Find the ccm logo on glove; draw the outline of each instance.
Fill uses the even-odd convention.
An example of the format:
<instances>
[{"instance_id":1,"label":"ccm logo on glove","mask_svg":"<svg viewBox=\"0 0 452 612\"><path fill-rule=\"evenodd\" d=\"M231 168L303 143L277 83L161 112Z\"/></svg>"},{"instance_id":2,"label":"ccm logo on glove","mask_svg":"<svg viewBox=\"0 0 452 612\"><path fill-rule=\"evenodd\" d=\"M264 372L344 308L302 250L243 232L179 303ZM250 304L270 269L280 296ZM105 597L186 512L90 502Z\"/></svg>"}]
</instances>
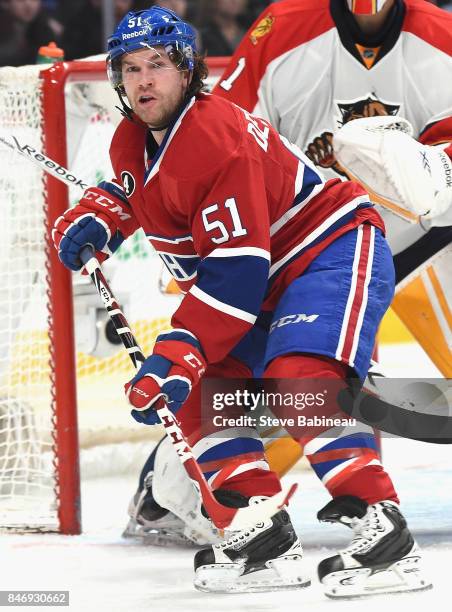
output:
<instances>
[{"instance_id":1,"label":"ccm logo on glove","mask_svg":"<svg viewBox=\"0 0 452 612\"><path fill-rule=\"evenodd\" d=\"M193 368L199 368L198 371L198 376L200 377L205 372L205 368L204 364L201 360L197 358L195 354L191 352L191 353L188 354L184 356L184 360Z\"/></svg>"},{"instance_id":2,"label":"ccm logo on glove","mask_svg":"<svg viewBox=\"0 0 452 612\"><path fill-rule=\"evenodd\" d=\"M84 197L85 201L91 201L103 207L108 208L110 212L118 214L119 218L124 221L131 218L131 215L125 212L122 207L112 200L104 195L92 190L85 191Z\"/></svg>"},{"instance_id":3,"label":"ccm logo on glove","mask_svg":"<svg viewBox=\"0 0 452 612\"><path fill-rule=\"evenodd\" d=\"M82 265L79 255L82 248L87 245L91 245L95 249L97 259L102 262L119 248L124 239L137 229L137 223L131 214L126 213L119 199L110 198L105 190L99 187L93 187L86 191L78 204L73 208L69 209L61 216L56 219L52 233L52 237L60 259L65 266L74 271L80 270Z\"/></svg>"},{"instance_id":4,"label":"ccm logo on glove","mask_svg":"<svg viewBox=\"0 0 452 612\"><path fill-rule=\"evenodd\" d=\"M143 390L138 387L134 386L136 387L132 387L131 391L146 398L147 399L149 398L149 394L147 393Z\"/></svg>"}]
</instances>

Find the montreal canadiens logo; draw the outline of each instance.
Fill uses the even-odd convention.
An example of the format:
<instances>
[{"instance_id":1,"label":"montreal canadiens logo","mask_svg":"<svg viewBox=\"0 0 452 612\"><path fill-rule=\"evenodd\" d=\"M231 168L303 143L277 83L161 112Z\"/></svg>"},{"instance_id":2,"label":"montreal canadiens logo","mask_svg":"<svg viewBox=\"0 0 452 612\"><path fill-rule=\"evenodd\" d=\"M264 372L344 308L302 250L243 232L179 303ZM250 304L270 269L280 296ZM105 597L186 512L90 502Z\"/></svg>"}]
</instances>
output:
<instances>
[{"instance_id":1,"label":"montreal canadiens logo","mask_svg":"<svg viewBox=\"0 0 452 612\"><path fill-rule=\"evenodd\" d=\"M124 189L126 196L129 197L134 193L136 185L136 181L131 173L127 171L123 171L121 174L121 179Z\"/></svg>"}]
</instances>

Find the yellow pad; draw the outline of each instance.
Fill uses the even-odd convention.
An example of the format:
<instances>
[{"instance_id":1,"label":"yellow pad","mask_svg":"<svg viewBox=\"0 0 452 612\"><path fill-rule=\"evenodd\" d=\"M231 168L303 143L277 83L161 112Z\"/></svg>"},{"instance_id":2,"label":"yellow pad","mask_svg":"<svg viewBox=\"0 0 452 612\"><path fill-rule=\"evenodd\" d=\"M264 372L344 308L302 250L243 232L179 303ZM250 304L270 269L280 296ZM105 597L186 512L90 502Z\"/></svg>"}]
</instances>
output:
<instances>
[{"instance_id":1,"label":"yellow pad","mask_svg":"<svg viewBox=\"0 0 452 612\"><path fill-rule=\"evenodd\" d=\"M445 293L435 269L433 261L432 260L414 277L409 277L406 283L402 282L402 287L397 292L392 303L392 308L416 339L436 366L446 378L452 377L452 349L451 345L452 331L452 314Z\"/></svg>"},{"instance_id":2,"label":"yellow pad","mask_svg":"<svg viewBox=\"0 0 452 612\"><path fill-rule=\"evenodd\" d=\"M299 443L289 436L281 437L282 438L270 439L265 445L265 454L271 470L277 473L279 477L284 476L298 461L303 455L303 450Z\"/></svg>"}]
</instances>

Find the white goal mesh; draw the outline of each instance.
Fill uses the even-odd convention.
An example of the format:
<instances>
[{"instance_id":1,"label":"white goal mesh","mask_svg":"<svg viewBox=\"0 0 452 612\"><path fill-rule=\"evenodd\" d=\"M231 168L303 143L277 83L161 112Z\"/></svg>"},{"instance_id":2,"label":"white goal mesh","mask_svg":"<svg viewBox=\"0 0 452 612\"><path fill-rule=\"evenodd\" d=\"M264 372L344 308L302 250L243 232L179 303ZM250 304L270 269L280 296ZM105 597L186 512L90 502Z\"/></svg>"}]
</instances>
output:
<instances>
[{"instance_id":1,"label":"white goal mesh","mask_svg":"<svg viewBox=\"0 0 452 612\"><path fill-rule=\"evenodd\" d=\"M0 524L16 526L27 523L31 515L38 525L53 527L57 525L55 494L56 481L53 467L52 436L51 386L49 375L49 341L46 333L48 316L44 298L46 291L45 220L44 214L45 188L42 173L25 161L19 162L17 155L4 146L0 146L0 224L2 235L0 243L0 431ZM0 136L8 138L12 133L19 139L39 149L43 148L38 72L35 67L25 67L20 69L4 68L0 70Z\"/></svg>"}]
</instances>

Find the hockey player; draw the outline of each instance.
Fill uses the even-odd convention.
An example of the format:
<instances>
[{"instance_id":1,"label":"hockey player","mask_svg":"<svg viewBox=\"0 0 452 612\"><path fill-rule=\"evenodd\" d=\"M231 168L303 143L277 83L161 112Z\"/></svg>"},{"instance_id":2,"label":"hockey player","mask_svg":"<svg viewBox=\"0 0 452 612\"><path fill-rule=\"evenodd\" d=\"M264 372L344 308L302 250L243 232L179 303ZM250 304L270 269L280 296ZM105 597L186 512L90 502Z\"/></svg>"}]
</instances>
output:
<instances>
[{"instance_id":1,"label":"hockey player","mask_svg":"<svg viewBox=\"0 0 452 612\"><path fill-rule=\"evenodd\" d=\"M177 416L202 469L220 501L238 507L255 503L281 489L277 475L268 468L260 438L252 427L224 428L223 437L202 435L200 415L200 377L249 378L256 363L264 363L266 377L331 378L345 386L349 373L362 380L367 372L377 327L392 298L394 275L391 255L383 235L384 224L360 186L335 180L326 182L306 156L265 122L219 97L200 93L206 73L204 62L196 55L194 30L170 11L157 7L127 15L109 40L108 73L126 115L116 132L109 150L116 179L88 189L81 201L56 221L53 236L61 261L73 271L82 268L78 253L85 244L93 244L101 260L112 253L124 239L141 226L186 294L172 318L172 329L158 337L152 354L125 388L135 420L151 425L159 421L152 408L162 397ZM371 439L356 444L364 449L359 462L349 461L349 479L338 489L334 505L323 510L322 520L343 520L356 531L353 552L323 560L320 570L333 593L347 571L347 587L352 594L427 588L419 567L420 554L398 508L398 498L388 474L376 460ZM300 564L302 551L285 508L272 518L197 553L195 585L202 590L230 592L308 586ZM320 312L313 325L278 326L279 321L293 312ZM371 571L376 562L382 568L376 581ZM339 472L348 471L341 458ZM365 479L354 476L365 468Z\"/></svg>"},{"instance_id":2,"label":"hockey player","mask_svg":"<svg viewBox=\"0 0 452 612\"><path fill-rule=\"evenodd\" d=\"M452 17L421 0L348 0L283 0L269 7L256 22L239 47L214 92L267 119L288 139L295 142L329 178L346 178L346 173L337 160L332 145L333 134L338 128L342 144L349 129L348 147L353 142L366 145L367 159L359 145L349 155L348 175L363 175L363 163L367 162L366 186L384 192L394 178L381 171L384 165L364 128L358 127L367 117L377 122L377 135L381 125L398 126L400 117L406 117L413 124L415 136L428 146L423 151L430 160L437 152L438 179L447 185L451 167L446 158L452 130L452 94L450 88L439 84L450 82L451 73ZM436 186L429 199L419 182L430 182L427 173L433 163L423 167L413 161L416 143L407 151L409 137L405 135L405 142L392 146L392 158L412 161L398 173L395 193L405 192L407 186L425 197L425 209L413 214L408 197L405 210L378 208L385 219L395 264L397 285L393 307L446 377L452 374L450 346L450 287L446 284L450 274L452 251L446 210L450 189L441 189L444 202L434 211ZM363 479L368 468L363 462L366 455L370 462L377 460L372 450L345 435L331 446L309 443L304 450L314 469L333 497L337 497L351 473L358 480L354 467L364 464ZM134 505L128 533L159 529L152 519L156 496L163 507L180 516L180 508L167 494L161 474L171 470L171 458L164 444L158 447L153 487L143 491L143 477L137 494L141 507ZM301 455L301 445L288 438L271 440L265 451L271 467L281 474L286 472ZM175 521L174 515L168 514L162 521L171 520L172 529L181 534L197 532L198 520ZM320 460L335 448L335 462ZM181 473L180 490L186 490L188 482ZM362 440L369 441L369 432L363 432ZM354 486L350 481L347 490L352 491ZM154 454L147 467L153 464Z\"/></svg>"}]
</instances>

